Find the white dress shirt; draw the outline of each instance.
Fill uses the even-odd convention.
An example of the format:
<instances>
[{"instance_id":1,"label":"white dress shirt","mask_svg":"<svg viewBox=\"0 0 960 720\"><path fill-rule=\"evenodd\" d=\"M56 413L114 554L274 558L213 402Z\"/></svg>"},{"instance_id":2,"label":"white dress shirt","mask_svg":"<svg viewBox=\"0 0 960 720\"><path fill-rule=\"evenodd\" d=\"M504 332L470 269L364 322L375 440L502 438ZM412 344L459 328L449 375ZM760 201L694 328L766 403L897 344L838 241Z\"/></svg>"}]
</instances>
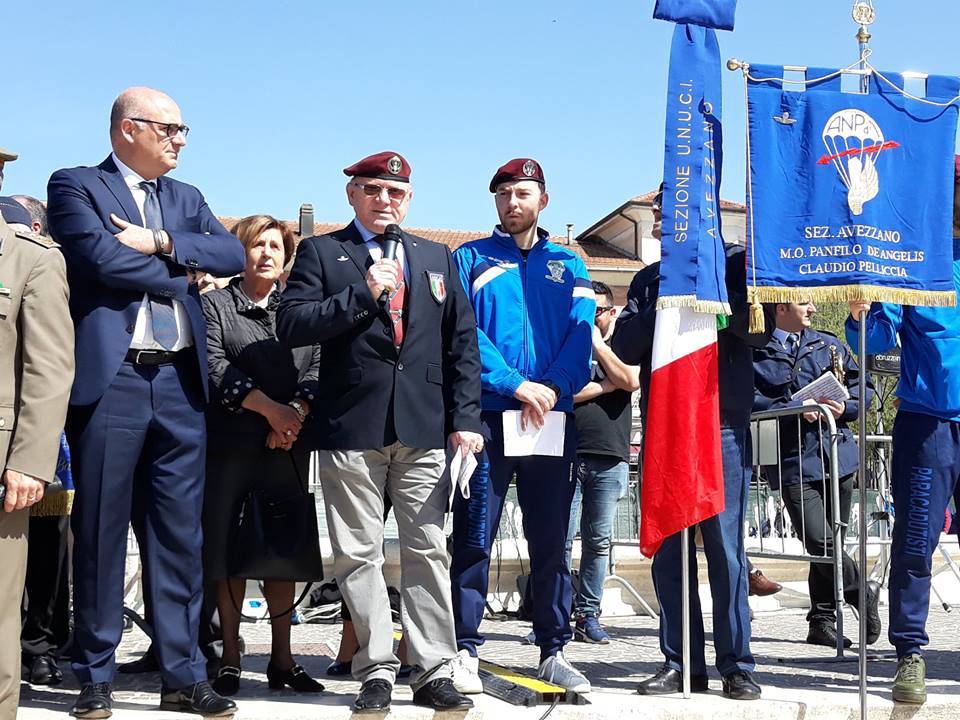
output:
<instances>
[{"instance_id":1,"label":"white dress shirt","mask_svg":"<svg viewBox=\"0 0 960 720\"><path fill-rule=\"evenodd\" d=\"M130 349L151 349L164 350L162 346L154 340L152 328L152 315L149 303L148 293L144 294L137 316ZM112 158L124 179L140 212L139 224L145 226L144 209L146 193L138 184L146 180L127 166L113 153ZM194 344L189 318L182 303L177 300L172 300L178 333L178 339L170 350L177 351Z\"/></svg>"}]
</instances>

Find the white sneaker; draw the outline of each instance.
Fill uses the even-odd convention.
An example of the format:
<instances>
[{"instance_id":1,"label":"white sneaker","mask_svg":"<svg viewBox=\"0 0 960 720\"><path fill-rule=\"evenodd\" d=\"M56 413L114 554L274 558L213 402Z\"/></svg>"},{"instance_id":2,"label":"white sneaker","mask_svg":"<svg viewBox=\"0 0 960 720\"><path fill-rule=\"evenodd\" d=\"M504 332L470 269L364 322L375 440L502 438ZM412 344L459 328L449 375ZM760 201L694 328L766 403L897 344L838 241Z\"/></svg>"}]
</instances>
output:
<instances>
[{"instance_id":1,"label":"white sneaker","mask_svg":"<svg viewBox=\"0 0 960 720\"><path fill-rule=\"evenodd\" d=\"M451 660L452 678L456 690L464 694L479 694L483 692L482 682L479 676L479 659L470 655L467 650L460 650L457 655Z\"/></svg>"},{"instance_id":2,"label":"white sneaker","mask_svg":"<svg viewBox=\"0 0 960 720\"><path fill-rule=\"evenodd\" d=\"M543 661L539 667L538 674L539 679L577 693L586 693L591 691L591 686L586 677L572 666L565 658L562 652L558 652L555 656L550 657Z\"/></svg>"}]
</instances>

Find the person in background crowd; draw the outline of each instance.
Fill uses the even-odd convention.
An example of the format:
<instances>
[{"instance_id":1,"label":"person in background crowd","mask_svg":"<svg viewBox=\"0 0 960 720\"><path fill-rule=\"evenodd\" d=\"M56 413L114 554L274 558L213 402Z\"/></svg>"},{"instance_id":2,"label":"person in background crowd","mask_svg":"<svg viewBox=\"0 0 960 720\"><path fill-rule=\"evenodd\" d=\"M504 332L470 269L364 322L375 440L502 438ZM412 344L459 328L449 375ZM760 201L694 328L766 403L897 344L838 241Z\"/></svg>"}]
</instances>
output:
<instances>
[{"instance_id":1,"label":"person in background crowd","mask_svg":"<svg viewBox=\"0 0 960 720\"><path fill-rule=\"evenodd\" d=\"M334 573L353 620L359 646L352 663L353 677L363 682L353 707L360 712L388 709L400 661L394 656L390 605L382 572L384 497L389 493L398 525L401 557L402 632L407 642L414 704L441 710L468 709L473 703L454 689L449 661L456 655L444 522L450 489L441 480L446 465L445 446L464 455L481 450L479 360L474 318L447 247L402 232L394 260L384 256L383 231L403 221L413 196L409 164L401 155L389 151L372 155L345 169L347 198L356 213L354 221L338 232L302 240L277 315L277 336L292 347L321 344L321 394L314 406L316 420L306 440L310 448L319 448L320 475L335 563Z\"/></svg>"},{"instance_id":2,"label":"person in background crowd","mask_svg":"<svg viewBox=\"0 0 960 720\"><path fill-rule=\"evenodd\" d=\"M43 500L46 485L54 478L70 387L74 375L73 328L68 306L68 289L64 259L50 239L30 232L30 214L16 202L0 203L0 486L6 494L0 512L0 640L0 720L15 720L19 699L21 667L21 617L18 611L22 598L28 559L28 529L30 508ZM58 573L58 566L46 568L52 577Z\"/></svg>"},{"instance_id":3,"label":"person in background crowd","mask_svg":"<svg viewBox=\"0 0 960 720\"><path fill-rule=\"evenodd\" d=\"M44 203L38 199L31 196L23 195L15 195L11 197L29 212L31 219L30 229L35 233L45 236L49 236L46 208Z\"/></svg>"},{"instance_id":4,"label":"person in background crowd","mask_svg":"<svg viewBox=\"0 0 960 720\"><path fill-rule=\"evenodd\" d=\"M207 478L203 517L205 579L218 583L218 610L223 632L223 649L220 668L212 687L221 695L231 696L238 692L241 670L239 639L240 610L247 581L230 576L231 530L235 527L245 499L251 490L274 491L289 496L299 483L306 493L310 451L297 439L318 395L319 345L289 349L280 344L275 334L275 314L279 299L278 278L294 250L294 235L286 225L268 215L256 215L241 219L232 230L246 250L246 263L242 277L234 278L227 287L204 294L202 304L206 325L211 401L207 411ZM266 673L271 690L288 686L299 692L320 692L324 688L293 660L290 645L291 612L280 615L294 604L294 581L266 580L263 587L271 618L271 654Z\"/></svg>"},{"instance_id":5,"label":"person in background crowd","mask_svg":"<svg viewBox=\"0 0 960 720\"><path fill-rule=\"evenodd\" d=\"M590 378L590 346L595 310L594 293L584 264L574 253L550 242L548 233L536 225L549 200L542 168L533 158L515 158L498 169L490 183L500 222L490 237L465 244L454 253L461 282L471 300L476 317L482 364L482 417L487 446L470 481L470 498L454 498L451 577L459 653L455 673L456 684L462 692L480 693L478 647L485 641L479 630L486 601L490 556L508 487L514 474L530 556L533 591L533 631L540 650L539 678L575 692L589 692L591 683L564 658L563 649L570 639L571 576L563 555L574 487L570 474L576 449L573 398ZM556 455L507 456L504 445L504 425L514 417L516 410L521 428L542 428L552 410L562 414L561 452Z\"/></svg>"},{"instance_id":6,"label":"person in background crowd","mask_svg":"<svg viewBox=\"0 0 960 720\"><path fill-rule=\"evenodd\" d=\"M899 405L893 428L892 491L896 520L893 528L889 590L889 640L897 651L898 665L892 693L894 701L919 704L926 701L925 665L922 648L929 642L926 630L931 582L932 558L945 525L945 514L951 498L960 509L960 316L960 307L916 307L858 301L850 303L845 329L846 340L851 347L858 347L860 315L866 311L867 354L883 353L899 344L901 369L897 392ZM960 156L955 157L953 220L953 275L955 285L960 292Z\"/></svg>"},{"instance_id":7,"label":"person in background crowd","mask_svg":"<svg viewBox=\"0 0 960 720\"><path fill-rule=\"evenodd\" d=\"M63 680L57 660L69 641L69 561L67 551L70 510L73 496L68 452L65 441L61 436L61 450L56 473L56 482L46 489L43 500L32 506L30 510L28 554L23 609L23 625L21 633L22 662L28 682L34 685L57 685ZM15 230L28 230L42 236L47 236L46 209L41 201L28 196L14 196L9 199L0 197L0 211L11 198L29 212L29 218L21 214L7 219Z\"/></svg>"},{"instance_id":8,"label":"person in background crowd","mask_svg":"<svg viewBox=\"0 0 960 720\"><path fill-rule=\"evenodd\" d=\"M728 327L719 333L718 348L721 445L725 493L725 511L699 524L707 561L713 605L713 632L717 668L721 675L724 696L744 700L758 699L762 691L753 677L755 662L750 649L750 620L748 600L748 565L745 553L743 533L751 469L748 425L753 401L753 370L751 348L766 345L772 332L772 319L768 318L765 334L749 334L744 249L730 244L726 248L726 284L732 313ZM656 695L680 692L682 679L681 558L680 533L665 540L653 560L653 579L660 607L660 645L666 662L655 675L640 683L636 692L642 695ZM641 414L645 425L652 350L660 276L658 262L638 272L629 287L627 303L615 327L611 347L623 361L641 366ZM693 692L707 692L708 680L704 650L705 639L697 586L697 555L692 531L688 551L691 557L691 675Z\"/></svg>"},{"instance_id":9,"label":"person in background crowd","mask_svg":"<svg viewBox=\"0 0 960 720\"><path fill-rule=\"evenodd\" d=\"M576 486L571 506L565 560L571 565L572 543L578 527L577 516L582 506L579 525L582 549L578 589L574 601L574 638L584 642L608 644L609 636L599 623L600 607L609 556L613 522L618 501L626 494L629 482L629 448L632 423L632 393L639 389L639 366L623 363L608 346L615 324L613 292L604 282L592 281L596 302L592 345L593 355L591 380L574 396L576 425L578 436L577 455L575 464Z\"/></svg>"},{"instance_id":10,"label":"person in background crowd","mask_svg":"<svg viewBox=\"0 0 960 720\"><path fill-rule=\"evenodd\" d=\"M202 598L201 521L204 479L205 435L204 410L207 388L206 330L193 274L200 269L221 277L237 274L244 266L243 246L216 219L198 189L165 176L176 167L188 130L177 104L166 94L147 88L131 88L118 95L110 113L110 139L113 151L99 166L58 170L48 184L49 226L66 259L71 289L71 311L76 323L77 380L72 389L67 426L76 490L72 519L74 531L74 670L82 689L72 711L78 717L103 718L111 714L116 649L122 634L122 589L135 471L140 464L137 483L146 495L145 590L150 593L162 683L160 708L221 717L235 713L235 703L215 693L207 681L204 661L198 649L198 628Z\"/></svg>"},{"instance_id":11,"label":"person in background crowd","mask_svg":"<svg viewBox=\"0 0 960 720\"><path fill-rule=\"evenodd\" d=\"M838 425L839 519L844 529L849 523L854 479L859 463L859 450L847 423L857 418L859 391L859 370L851 355L835 336L811 328L811 321L816 312L814 302L780 303L767 307L777 319L772 338L765 346L754 350L755 392L754 411L796 407L814 402L793 400L792 394L827 373L839 374L851 397L844 402L823 398L817 400L830 410ZM818 412L807 412L802 418L790 417L780 420L779 443L779 465L767 468L767 480L779 486L787 511L809 554L816 556L833 555L832 490L828 483L830 438L828 428ZM807 643L832 647L837 646L834 565L824 563L810 563L808 581L811 605L807 618L809 625ZM867 642L872 645L880 635L879 584L872 581L867 584ZM843 552L843 598L854 607L859 607L859 574L851 556ZM872 402L873 384L868 375L867 407ZM852 643L844 637L844 645L849 647Z\"/></svg>"}]
</instances>

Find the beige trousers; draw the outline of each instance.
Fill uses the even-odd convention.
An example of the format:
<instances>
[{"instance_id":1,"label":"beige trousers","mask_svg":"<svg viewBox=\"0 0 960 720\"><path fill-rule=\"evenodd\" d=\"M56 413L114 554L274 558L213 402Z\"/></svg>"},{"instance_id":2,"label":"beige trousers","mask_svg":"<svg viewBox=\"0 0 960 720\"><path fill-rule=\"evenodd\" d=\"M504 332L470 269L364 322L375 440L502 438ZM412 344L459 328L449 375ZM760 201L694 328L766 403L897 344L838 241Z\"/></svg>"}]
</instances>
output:
<instances>
[{"instance_id":1,"label":"beige trousers","mask_svg":"<svg viewBox=\"0 0 960 720\"><path fill-rule=\"evenodd\" d=\"M0 508L0 720L14 720L16 717L20 691L21 661L20 651L21 617L20 610L23 594L27 560L27 536L29 520L29 508L9 513Z\"/></svg>"},{"instance_id":2,"label":"beige trousers","mask_svg":"<svg viewBox=\"0 0 960 720\"><path fill-rule=\"evenodd\" d=\"M386 584L383 575L383 497L389 492L399 530L401 562L401 621L410 663L414 668L410 683L414 690L431 680L451 675L448 661L456 655L448 556L443 528L449 490L439 483L445 466L445 451L412 449L396 443L388 447L368 450L319 451L319 469L334 560L334 573L354 623L360 647L353 659L353 677L358 680L383 679L393 684L400 664L393 652L392 622Z\"/></svg>"}]
</instances>

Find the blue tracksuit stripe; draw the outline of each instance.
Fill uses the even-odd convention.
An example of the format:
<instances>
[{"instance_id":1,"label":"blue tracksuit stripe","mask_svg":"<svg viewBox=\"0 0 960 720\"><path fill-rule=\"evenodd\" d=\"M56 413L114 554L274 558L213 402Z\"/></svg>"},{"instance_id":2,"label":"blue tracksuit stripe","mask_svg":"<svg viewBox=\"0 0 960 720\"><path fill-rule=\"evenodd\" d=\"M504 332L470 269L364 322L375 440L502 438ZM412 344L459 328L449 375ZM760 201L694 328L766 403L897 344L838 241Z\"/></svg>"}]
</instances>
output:
<instances>
[{"instance_id":1,"label":"blue tracksuit stripe","mask_svg":"<svg viewBox=\"0 0 960 720\"><path fill-rule=\"evenodd\" d=\"M572 412L573 395L589 381L595 300L590 279L583 261L572 252L548 241L545 233L524 259L511 236L496 232L489 237L463 245L454 254L461 280L470 297L477 320L482 365L481 380L483 393L482 404L485 410L519 409L520 403L512 395L523 380L555 383L562 391L555 410ZM558 320L567 317L566 324Z\"/></svg>"}]
</instances>

